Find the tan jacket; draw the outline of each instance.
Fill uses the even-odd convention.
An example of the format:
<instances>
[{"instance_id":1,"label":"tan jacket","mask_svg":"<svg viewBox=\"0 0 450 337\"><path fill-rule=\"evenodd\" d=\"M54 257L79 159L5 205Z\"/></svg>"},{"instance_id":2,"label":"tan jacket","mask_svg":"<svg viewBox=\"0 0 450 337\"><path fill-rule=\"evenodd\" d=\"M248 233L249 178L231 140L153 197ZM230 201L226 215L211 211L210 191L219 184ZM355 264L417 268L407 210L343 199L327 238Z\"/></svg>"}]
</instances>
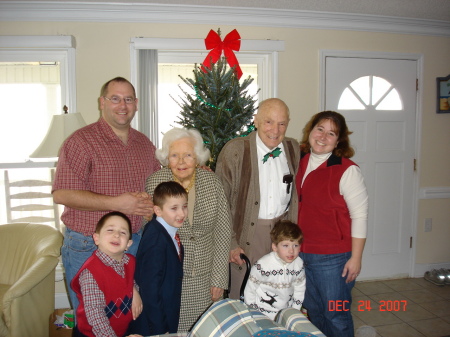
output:
<instances>
[{"instance_id":1,"label":"tan jacket","mask_svg":"<svg viewBox=\"0 0 450 337\"><path fill-rule=\"evenodd\" d=\"M231 250L239 246L247 253L252 250L249 244L250 239L254 234L255 224L258 218L260 200L259 177L256 138L257 132L252 132L248 137L238 137L231 140L224 146L219 155L216 168L216 173L222 181L227 198L230 205L232 222L233 233L231 245ZM295 178L299 164L300 154L300 150L298 142L291 138L284 138L283 144L288 162L290 172L293 176L293 180L291 186L292 193L290 206L288 212L288 219L297 224L298 210L298 197L295 185Z\"/></svg>"}]
</instances>

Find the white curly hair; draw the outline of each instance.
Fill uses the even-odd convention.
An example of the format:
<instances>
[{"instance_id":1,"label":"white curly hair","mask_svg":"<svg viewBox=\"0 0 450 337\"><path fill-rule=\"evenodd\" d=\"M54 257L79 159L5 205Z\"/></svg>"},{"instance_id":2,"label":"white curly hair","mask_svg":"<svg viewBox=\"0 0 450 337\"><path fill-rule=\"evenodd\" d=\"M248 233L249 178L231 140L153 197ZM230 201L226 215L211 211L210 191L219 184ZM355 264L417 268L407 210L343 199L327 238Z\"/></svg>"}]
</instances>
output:
<instances>
[{"instance_id":1,"label":"white curly hair","mask_svg":"<svg viewBox=\"0 0 450 337\"><path fill-rule=\"evenodd\" d=\"M173 128L165 133L162 140L162 147L156 150L155 154L156 158L160 161L161 165L166 166L168 165L168 159L170 146L173 142L184 138L188 138L194 141L194 151L197 159L197 163L201 166L205 164L210 157L210 152L208 148L204 145L203 139L199 131L195 129L177 128Z\"/></svg>"}]
</instances>

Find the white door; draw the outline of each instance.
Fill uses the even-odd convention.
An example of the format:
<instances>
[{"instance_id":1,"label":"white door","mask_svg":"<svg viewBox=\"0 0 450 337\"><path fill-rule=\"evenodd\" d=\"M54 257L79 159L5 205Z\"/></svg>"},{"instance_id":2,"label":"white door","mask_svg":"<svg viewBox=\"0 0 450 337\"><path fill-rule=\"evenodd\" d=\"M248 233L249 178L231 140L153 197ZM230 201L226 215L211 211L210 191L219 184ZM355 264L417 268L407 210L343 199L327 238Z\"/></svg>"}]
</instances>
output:
<instances>
[{"instance_id":1,"label":"white door","mask_svg":"<svg viewBox=\"0 0 450 337\"><path fill-rule=\"evenodd\" d=\"M344 115L348 124L349 130L354 132L350 137L356 153L352 159L361 167L369 194L369 213L368 236L363 256L363 268L359 280L410 276L411 257L410 240L412 236L413 206L414 152L415 144L417 60L409 60L347 57L327 57L325 63L325 110L335 110Z\"/></svg>"}]
</instances>

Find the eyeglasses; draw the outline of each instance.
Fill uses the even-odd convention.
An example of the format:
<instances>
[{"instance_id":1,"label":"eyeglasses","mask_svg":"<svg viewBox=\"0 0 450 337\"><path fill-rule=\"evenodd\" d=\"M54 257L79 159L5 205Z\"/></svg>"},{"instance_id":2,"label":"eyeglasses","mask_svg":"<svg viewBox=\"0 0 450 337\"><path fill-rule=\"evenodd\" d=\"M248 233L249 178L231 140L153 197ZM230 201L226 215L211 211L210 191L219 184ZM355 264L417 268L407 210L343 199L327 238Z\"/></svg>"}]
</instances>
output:
<instances>
[{"instance_id":1,"label":"eyeglasses","mask_svg":"<svg viewBox=\"0 0 450 337\"><path fill-rule=\"evenodd\" d=\"M173 154L168 156L168 158L170 162L177 163L182 159L185 163L189 164L194 162L197 158L192 154L184 154L180 156L181 155L176 154Z\"/></svg>"},{"instance_id":2,"label":"eyeglasses","mask_svg":"<svg viewBox=\"0 0 450 337\"><path fill-rule=\"evenodd\" d=\"M110 98L103 96L104 98L108 100L112 103L114 104L118 104L122 102L122 100L124 100L126 104L131 104L135 103L136 99L131 97L129 97L121 98L117 96L113 96Z\"/></svg>"}]
</instances>

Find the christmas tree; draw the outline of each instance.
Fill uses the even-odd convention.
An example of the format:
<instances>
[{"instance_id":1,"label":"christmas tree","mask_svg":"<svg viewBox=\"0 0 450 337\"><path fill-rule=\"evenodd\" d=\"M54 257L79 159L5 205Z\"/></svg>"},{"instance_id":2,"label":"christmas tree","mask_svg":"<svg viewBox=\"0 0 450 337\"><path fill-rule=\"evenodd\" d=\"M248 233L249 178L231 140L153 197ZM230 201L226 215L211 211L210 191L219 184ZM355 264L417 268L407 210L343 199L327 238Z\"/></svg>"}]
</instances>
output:
<instances>
[{"instance_id":1,"label":"christmas tree","mask_svg":"<svg viewBox=\"0 0 450 337\"><path fill-rule=\"evenodd\" d=\"M211 59L210 62L204 62L201 66L196 65L194 71L194 79L180 78L192 89L193 95L182 89L184 96L178 103L182 110L178 123L186 128L195 128L200 132L211 153L211 157L207 165L214 171L217 158L223 146L230 140L238 136L245 136L253 130L252 117L257 107L255 96L248 93L249 85L254 81L250 76L239 83L238 64L228 67L229 59L220 55L218 60ZM218 32L220 37L220 29Z\"/></svg>"}]
</instances>

